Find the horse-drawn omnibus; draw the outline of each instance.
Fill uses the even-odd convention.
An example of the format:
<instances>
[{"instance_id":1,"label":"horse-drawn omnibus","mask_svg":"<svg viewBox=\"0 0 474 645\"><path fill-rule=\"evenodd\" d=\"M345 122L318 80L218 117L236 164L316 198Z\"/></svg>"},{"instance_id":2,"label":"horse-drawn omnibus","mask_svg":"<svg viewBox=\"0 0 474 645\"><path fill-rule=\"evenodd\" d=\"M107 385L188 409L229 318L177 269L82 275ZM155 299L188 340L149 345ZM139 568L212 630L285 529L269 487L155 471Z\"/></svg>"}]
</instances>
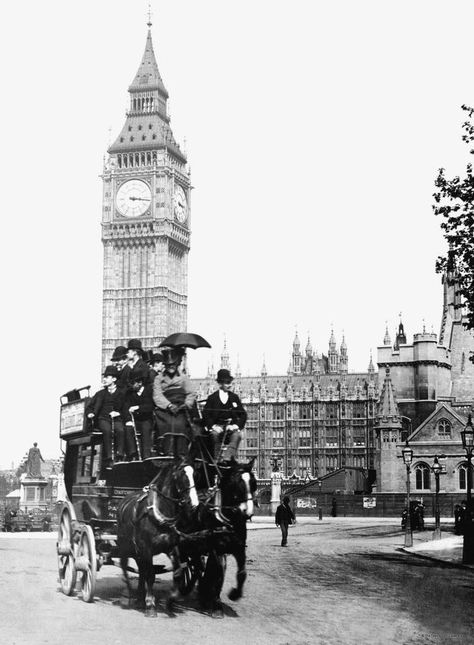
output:
<instances>
[{"instance_id":1,"label":"horse-drawn omnibus","mask_svg":"<svg viewBox=\"0 0 474 645\"><path fill-rule=\"evenodd\" d=\"M139 590L148 612L153 615L155 609L152 588L155 574L173 570L174 589L166 607L170 608L176 596L188 594L198 580L202 593L212 606L218 604L227 552L234 554L238 563L237 587L229 596L235 600L241 596L245 575L246 520L251 516L255 481L251 472L253 464L234 464L225 468L210 462L198 438L194 461L180 462L173 458L159 456L139 461L116 463L105 469L102 433L92 428L85 412L90 396L90 385L70 391L60 398L60 438L64 446L64 479L67 496L60 509L57 548L59 582L63 594L72 595L78 584L84 601L93 602L95 593L97 574L103 565L120 564L130 593L131 589L128 579L129 557L137 562L139 577ZM153 555L165 552L172 566L153 565Z\"/></svg>"}]
</instances>

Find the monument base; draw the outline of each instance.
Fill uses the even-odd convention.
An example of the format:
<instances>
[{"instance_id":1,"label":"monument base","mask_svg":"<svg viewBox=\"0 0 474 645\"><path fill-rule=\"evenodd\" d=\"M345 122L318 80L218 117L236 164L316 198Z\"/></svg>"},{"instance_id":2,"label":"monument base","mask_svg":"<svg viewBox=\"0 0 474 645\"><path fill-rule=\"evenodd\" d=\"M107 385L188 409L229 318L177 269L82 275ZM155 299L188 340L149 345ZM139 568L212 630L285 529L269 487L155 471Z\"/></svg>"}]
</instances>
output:
<instances>
[{"instance_id":1,"label":"monument base","mask_svg":"<svg viewBox=\"0 0 474 645\"><path fill-rule=\"evenodd\" d=\"M24 477L21 482L19 506L21 510L28 511L35 508L47 509L46 496L46 488L48 484L47 480L43 478L32 478Z\"/></svg>"}]
</instances>

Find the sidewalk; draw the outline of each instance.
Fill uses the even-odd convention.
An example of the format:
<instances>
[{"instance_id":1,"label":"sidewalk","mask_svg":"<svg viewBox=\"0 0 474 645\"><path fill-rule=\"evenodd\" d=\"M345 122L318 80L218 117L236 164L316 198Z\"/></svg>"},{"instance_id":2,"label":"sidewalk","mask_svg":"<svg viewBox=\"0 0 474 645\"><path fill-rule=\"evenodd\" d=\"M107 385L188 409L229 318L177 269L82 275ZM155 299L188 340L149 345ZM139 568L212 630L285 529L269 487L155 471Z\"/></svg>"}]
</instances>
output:
<instances>
[{"instance_id":1,"label":"sidewalk","mask_svg":"<svg viewBox=\"0 0 474 645\"><path fill-rule=\"evenodd\" d=\"M412 555L425 558L464 568L474 571L474 565L466 564L462 564L463 538L462 534L461 536L445 534L448 535L438 540L430 540L429 537L426 541L420 542L411 547L401 547L401 550ZM432 533L431 530L428 535L431 537Z\"/></svg>"}]
</instances>

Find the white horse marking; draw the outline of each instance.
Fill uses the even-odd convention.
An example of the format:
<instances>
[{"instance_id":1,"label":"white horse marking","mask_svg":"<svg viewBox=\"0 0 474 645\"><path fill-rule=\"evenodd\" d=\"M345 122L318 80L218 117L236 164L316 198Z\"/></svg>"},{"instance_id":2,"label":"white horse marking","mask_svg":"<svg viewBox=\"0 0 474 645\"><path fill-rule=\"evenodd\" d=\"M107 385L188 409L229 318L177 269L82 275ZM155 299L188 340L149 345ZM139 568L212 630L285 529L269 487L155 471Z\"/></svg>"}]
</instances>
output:
<instances>
[{"instance_id":1,"label":"white horse marking","mask_svg":"<svg viewBox=\"0 0 474 645\"><path fill-rule=\"evenodd\" d=\"M194 480L194 471L192 467L188 465L184 467L184 471L188 479L189 483L189 493L192 507L196 508L199 504L198 496L197 493Z\"/></svg>"}]
</instances>

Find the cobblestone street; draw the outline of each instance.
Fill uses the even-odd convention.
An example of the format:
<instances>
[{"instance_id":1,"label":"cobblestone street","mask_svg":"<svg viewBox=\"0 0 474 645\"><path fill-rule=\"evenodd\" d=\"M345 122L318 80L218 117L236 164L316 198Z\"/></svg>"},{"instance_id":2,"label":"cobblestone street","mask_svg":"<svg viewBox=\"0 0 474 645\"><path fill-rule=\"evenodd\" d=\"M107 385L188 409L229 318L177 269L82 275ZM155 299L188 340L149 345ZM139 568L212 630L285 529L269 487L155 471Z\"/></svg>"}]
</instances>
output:
<instances>
[{"instance_id":1,"label":"cobblestone street","mask_svg":"<svg viewBox=\"0 0 474 645\"><path fill-rule=\"evenodd\" d=\"M58 592L54 536L46 534L0 535L0 583L2 642L8 645L50 645L86 642L92 645L120 645L163 641L167 643L248 644L285 645L363 643L382 645L386 643L429 644L470 642L473 627L472 606L474 583L471 571L420 558L398 551L404 542L398 523L376 520L332 518L318 523L307 523L302 519L290 530L288 548L280 548L280 531L259 519L251 525L248 542L248 577L243 600L233 603L224 596L226 616L221 620L214 620L200 612L194 594L182 602L175 620L168 618L161 609L157 619L147 619L137 610L125 611L119 604L124 587L118 567L105 567L99 572L95 604L87 605L78 596L69 598ZM159 600L170 584L168 575L160 577L155 588ZM235 578L235 564L230 559L224 589L228 591ZM426 532L415 536L415 543L431 536Z\"/></svg>"}]
</instances>

